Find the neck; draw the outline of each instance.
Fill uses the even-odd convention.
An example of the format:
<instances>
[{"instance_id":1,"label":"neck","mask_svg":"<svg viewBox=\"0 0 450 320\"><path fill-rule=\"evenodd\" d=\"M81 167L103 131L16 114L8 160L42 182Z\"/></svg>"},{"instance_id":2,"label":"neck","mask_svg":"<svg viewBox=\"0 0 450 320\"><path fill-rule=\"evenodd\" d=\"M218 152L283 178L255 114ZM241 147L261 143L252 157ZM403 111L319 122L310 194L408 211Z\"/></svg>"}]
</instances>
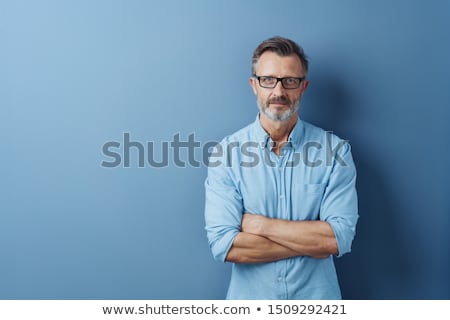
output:
<instances>
[{"instance_id":1,"label":"neck","mask_svg":"<svg viewBox=\"0 0 450 320\"><path fill-rule=\"evenodd\" d=\"M270 136L272 140L277 143L287 142L289 135L297 122L298 116L297 111L292 117L285 121L275 121L268 118L262 113L260 113L260 120L261 124L264 129Z\"/></svg>"}]
</instances>

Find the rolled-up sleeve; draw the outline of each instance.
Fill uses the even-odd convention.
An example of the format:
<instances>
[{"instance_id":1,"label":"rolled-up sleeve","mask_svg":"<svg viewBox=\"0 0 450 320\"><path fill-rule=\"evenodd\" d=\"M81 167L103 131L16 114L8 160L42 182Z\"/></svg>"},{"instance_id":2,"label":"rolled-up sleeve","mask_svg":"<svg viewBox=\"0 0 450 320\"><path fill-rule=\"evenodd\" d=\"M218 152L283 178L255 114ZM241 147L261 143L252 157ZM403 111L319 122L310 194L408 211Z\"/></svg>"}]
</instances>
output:
<instances>
[{"instance_id":1,"label":"rolled-up sleeve","mask_svg":"<svg viewBox=\"0 0 450 320\"><path fill-rule=\"evenodd\" d=\"M339 257L351 251L351 246L356 233L356 226L358 219L358 209L356 185L356 170L351 153L350 143L346 143L337 154L339 161L334 161L333 166L321 205L320 214L320 219L329 223L335 235L339 253L338 256Z\"/></svg>"},{"instance_id":2,"label":"rolled-up sleeve","mask_svg":"<svg viewBox=\"0 0 450 320\"><path fill-rule=\"evenodd\" d=\"M205 227L210 248L215 259L219 261L224 262L236 236L240 231L243 209L242 197L238 191L236 184L231 177L231 167L227 167L222 161L221 165L208 168L208 174L205 183Z\"/></svg>"}]
</instances>

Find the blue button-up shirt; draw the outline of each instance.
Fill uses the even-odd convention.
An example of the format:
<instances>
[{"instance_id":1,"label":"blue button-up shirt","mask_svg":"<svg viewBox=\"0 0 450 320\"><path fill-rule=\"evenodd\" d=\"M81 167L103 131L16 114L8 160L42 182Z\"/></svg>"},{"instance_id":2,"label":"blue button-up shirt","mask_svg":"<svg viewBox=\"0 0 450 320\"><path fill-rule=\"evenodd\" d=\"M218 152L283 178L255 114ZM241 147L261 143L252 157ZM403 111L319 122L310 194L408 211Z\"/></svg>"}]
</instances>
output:
<instances>
[{"instance_id":1,"label":"blue button-up shirt","mask_svg":"<svg viewBox=\"0 0 450 320\"><path fill-rule=\"evenodd\" d=\"M329 223L335 235L340 256L350 251L358 218L357 207L357 196L355 186L356 172L349 144L335 135L299 119L291 132L287 143L278 157L272 150L273 141L261 125L258 116L255 122L222 140L211 155L205 184L206 192L205 218L207 235L213 255L218 261L224 261L240 229L243 212L248 212L273 218L289 220L321 220ZM341 295L332 255L324 259L319 259L306 256L300 256L266 263L243 264L233 263L230 283L226 299L340 299Z\"/></svg>"}]
</instances>

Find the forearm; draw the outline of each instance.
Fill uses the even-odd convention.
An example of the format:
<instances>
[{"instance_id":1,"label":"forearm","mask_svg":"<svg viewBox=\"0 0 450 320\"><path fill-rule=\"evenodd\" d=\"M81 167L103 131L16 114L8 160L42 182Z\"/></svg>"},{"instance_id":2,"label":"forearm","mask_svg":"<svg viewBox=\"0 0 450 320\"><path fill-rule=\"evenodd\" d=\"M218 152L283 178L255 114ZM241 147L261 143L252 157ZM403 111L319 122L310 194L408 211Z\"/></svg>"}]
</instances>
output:
<instances>
[{"instance_id":1,"label":"forearm","mask_svg":"<svg viewBox=\"0 0 450 320\"><path fill-rule=\"evenodd\" d=\"M269 239L302 255L318 258L325 258L329 256L338 254L338 250L335 236L331 227L326 221L293 221L278 219L271 219L259 215L247 214L244 217L244 226L243 231L255 234Z\"/></svg>"},{"instance_id":2,"label":"forearm","mask_svg":"<svg viewBox=\"0 0 450 320\"><path fill-rule=\"evenodd\" d=\"M269 262L287 258L300 255L299 253L291 249L262 236L244 232L240 232L234 240L233 244L226 257L226 261L238 263L254 263Z\"/></svg>"},{"instance_id":3,"label":"forearm","mask_svg":"<svg viewBox=\"0 0 450 320\"><path fill-rule=\"evenodd\" d=\"M339 253L338 251L335 237L330 225L326 222L322 221L292 221L273 219L264 230L263 235L271 240L298 252L300 252L304 255L313 257L322 258Z\"/></svg>"}]
</instances>

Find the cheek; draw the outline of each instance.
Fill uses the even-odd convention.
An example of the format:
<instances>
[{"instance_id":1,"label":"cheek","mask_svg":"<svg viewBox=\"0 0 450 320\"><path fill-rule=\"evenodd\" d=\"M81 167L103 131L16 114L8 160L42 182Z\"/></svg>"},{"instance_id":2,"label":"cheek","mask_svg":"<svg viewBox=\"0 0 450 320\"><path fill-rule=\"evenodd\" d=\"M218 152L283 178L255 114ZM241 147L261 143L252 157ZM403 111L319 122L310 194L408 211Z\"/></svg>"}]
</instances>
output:
<instances>
[{"instance_id":1,"label":"cheek","mask_svg":"<svg viewBox=\"0 0 450 320\"><path fill-rule=\"evenodd\" d=\"M256 98L257 96L258 101L264 102L267 101L268 97L268 95L263 93L263 92L260 91L256 93Z\"/></svg>"},{"instance_id":2,"label":"cheek","mask_svg":"<svg viewBox=\"0 0 450 320\"><path fill-rule=\"evenodd\" d=\"M290 101L294 103L295 102L299 101L301 97L301 92L298 93L290 95L289 96Z\"/></svg>"}]
</instances>

